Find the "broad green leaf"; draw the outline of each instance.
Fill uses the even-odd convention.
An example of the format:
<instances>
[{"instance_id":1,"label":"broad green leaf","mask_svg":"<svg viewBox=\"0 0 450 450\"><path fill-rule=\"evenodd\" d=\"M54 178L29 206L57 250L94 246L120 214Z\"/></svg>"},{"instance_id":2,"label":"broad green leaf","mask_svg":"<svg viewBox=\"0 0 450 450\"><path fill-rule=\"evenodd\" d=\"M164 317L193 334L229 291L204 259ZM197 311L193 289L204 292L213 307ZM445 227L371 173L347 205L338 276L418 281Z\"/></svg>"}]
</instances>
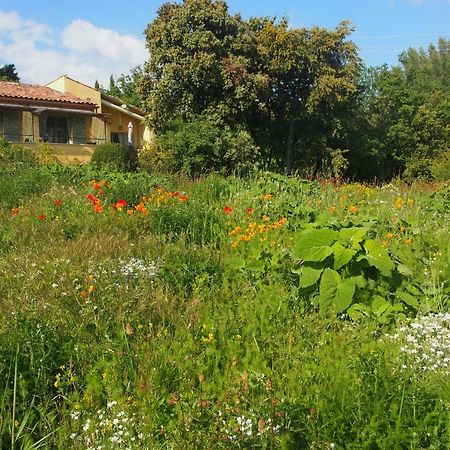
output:
<instances>
[{"instance_id":1,"label":"broad green leaf","mask_svg":"<svg viewBox=\"0 0 450 450\"><path fill-rule=\"evenodd\" d=\"M368 307L362 304L356 303L355 303L348 308L347 313L349 315L352 320L357 321L363 317L363 316L368 317L370 316L370 311Z\"/></svg>"},{"instance_id":2,"label":"broad green leaf","mask_svg":"<svg viewBox=\"0 0 450 450\"><path fill-rule=\"evenodd\" d=\"M419 307L419 303L416 298L411 295L411 294L404 292L397 292L398 297L404 302L408 305L416 309Z\"/></svg>"},{"instance_id":3,"label":"broad green leaf","mask_svg":"<svg viewBox=\"0 0 450 450\"><path fill-rule=\"evenodd\" d=\"M377 316L380 316L387 312L388 310L392 310L392 305L382 297L380 296L375 296L373 300L371 305L372 309Z\"/></svg>"},{"instance_id":4,"label":"broad green leaf","mask_svg":"<svg viewBox=\"0 0 450 450\"><path fill-rule=\"evenodd\" d=\"M380 271L382 275L387 276L391 275L391 271L396 267L393 261L390 257L386 249L380 244L376 241L370 239L365 241L364 246L366 253L366 255L359 256L358 261L365 259L371 266L375 267Z\"/></svg>"},{"instance_id":5,"label":"broad green leaf","mask_svg":"<svg viewBox=\"0 0 450 450\"><path fill-rule=\"evenodd\" d=\"M315 269L307 266L303 266L300 273L300 287L303 288L309 287L315 284L319 279L323 271L323 269Z\"/></svg>"},{"instance_id":6,"label":"broad green leaf","mask_svg":"<svg viewBox=\"0 0 450 450\"><path fill-rule=\"evenodd\" d=\"M341 280L340 274L333 270L329 268L325 269L321 279L319 295L320 315L324 315L331 310L338 314L346 310L352 303L355 290L355 284L354 280L350 279Z\"/></svg>"},{"instance_id":7,"label":"broad green leaf","mask_svg":"<svg viewBox=\"0 0 450 450\"><path fill-rule=\"evenodd\" d=\"M335 298L333 305L333 310L338 314L344 312L352 303L355 290L355 285L353 279L345 279L338 285Z\"/></svg>"},{"instance_id":8,"label":"broad green leaf","mask_svg":"<svg viewBox=\"0 0 450 450\"><path fill-rule=\"evenodd\" d=\"M329 229L313 229L311 230L305 230L299 233L297 237L297 242L293 250L293 257L307 261L322 261L332 254L333 250L330 246L337 240L337 232Z\"/></svg>"},{"instance_id":9,"label":"broad green leaf","mask_svg":"<svg viewBox=\"0 0 450 450\"><path fill-rule=\"evenodd\" d=\"M351 228L343 228L339 230L339 240L343 243L348 243L354 245L362 242L367 232L367 228L357 227L353 227Z\"/></svg>"},{"instance_id":10,"label":"broad green leaf","mask_svg":"<svg viewBox=\"0 0 450 450\"><path fill-rule=\"evenodd\" d=\"M332 246L334 258L334 270L338 270L350 262L353 257L358 251L352 248L347 248L342 245L338 240Z\"/></svg>"}]
</instances>

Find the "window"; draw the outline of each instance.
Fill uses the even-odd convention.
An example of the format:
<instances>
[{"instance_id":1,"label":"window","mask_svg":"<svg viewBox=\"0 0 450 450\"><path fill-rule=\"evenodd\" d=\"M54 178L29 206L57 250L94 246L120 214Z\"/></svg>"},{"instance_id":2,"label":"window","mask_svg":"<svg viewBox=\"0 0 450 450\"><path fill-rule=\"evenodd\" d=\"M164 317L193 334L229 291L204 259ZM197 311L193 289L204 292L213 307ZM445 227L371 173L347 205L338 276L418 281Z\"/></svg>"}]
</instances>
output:
<instances>
[{"instance_id":1,"label":"window","mask_svg":"<svg viewBox=\"0 0 450 450\"><path fill-rule=\"evenodd\" d=\"M45 134L45 141L52 143L69 143L68 122L67 117L55 116L47 116Z\"/></svg>"},{"instance_id":2,"label":"window","mask_svg":"<svg viewBox=\"0 0 450 450\"><path fill-rule=\"evenodd\" d=\"M118 143L126 146L128 143L128 137L127 133L113 132L111 132L111 142L114 143Z\"/></svg>"}]
</instances>

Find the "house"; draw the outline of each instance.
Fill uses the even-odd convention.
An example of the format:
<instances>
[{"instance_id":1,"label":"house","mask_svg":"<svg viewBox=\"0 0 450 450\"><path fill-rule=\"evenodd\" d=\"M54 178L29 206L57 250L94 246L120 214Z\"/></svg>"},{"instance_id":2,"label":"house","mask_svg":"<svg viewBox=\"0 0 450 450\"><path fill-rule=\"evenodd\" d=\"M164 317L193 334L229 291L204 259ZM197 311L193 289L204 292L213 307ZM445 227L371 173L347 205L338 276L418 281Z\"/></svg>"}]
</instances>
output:
<instances>
[{"instance_id":1,"label":"house","mask_svg":"<svg viewBox=\"0 0 450 450\"><path fill-rule=\"evenodd\" d=\"M140 148L145 142L152 140L152 134L144 123L144 112L135 106L127 104L118 98L107 95L93 88L64 75L49 84L42 86L0 81L0 134L10 141L20 143L25 146L32 147L44 142L48 143L61 160L78 160L84 162L89 161L96 145L103 142L115 142Z\"/></svg>"}]
</instances>

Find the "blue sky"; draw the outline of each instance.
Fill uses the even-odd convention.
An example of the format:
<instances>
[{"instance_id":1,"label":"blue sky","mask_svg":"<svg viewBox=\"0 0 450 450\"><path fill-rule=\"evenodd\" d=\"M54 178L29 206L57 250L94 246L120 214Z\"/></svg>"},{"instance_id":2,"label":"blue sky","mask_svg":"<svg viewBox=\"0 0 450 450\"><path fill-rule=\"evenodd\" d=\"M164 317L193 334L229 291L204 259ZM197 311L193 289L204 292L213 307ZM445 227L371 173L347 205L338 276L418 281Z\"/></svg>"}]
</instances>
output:
<instances>
[{"instance_id":1,"label":"blue sky","mask_svg":"<svg viewBox=\"0 0 450 450\"><path fill-rule=\"evenodd\" d=\"M117 76L144 62L146 54L143 32L149 22L155 18L161 0L134 0L127 3L101 0L90 0L66 1L66 7L60 8L65 3L54 0L0 0L0 65L14 62L23 82L46 83L65 73L88 84L93 84L97 78L101 84L107 85L110 73ZM352 38L360 48L360 54L367 65L396 64L398 55L409 47L425 47L436 42L439 36L450 38L450 0L250 0L227 0L231 13L241 13L244 18L252 16L268 16L287 17L293 27L310 27L314 25L333 28L342 20L351 20L356 28Z\"/></svg>"}]
</instances>

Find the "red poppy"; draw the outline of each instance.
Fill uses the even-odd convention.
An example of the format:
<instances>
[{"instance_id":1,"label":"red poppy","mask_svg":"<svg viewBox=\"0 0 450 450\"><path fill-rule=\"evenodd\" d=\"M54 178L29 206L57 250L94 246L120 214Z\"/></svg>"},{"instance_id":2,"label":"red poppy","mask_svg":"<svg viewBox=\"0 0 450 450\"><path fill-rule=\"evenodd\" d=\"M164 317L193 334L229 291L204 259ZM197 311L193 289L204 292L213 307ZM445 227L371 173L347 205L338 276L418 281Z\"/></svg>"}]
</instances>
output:
<instances>
[{"instance_id":1,"label":"red poppy","mask_svg":"<svg viewBox=\"0 0 450 450\"><path fill-rule=\"evenodd\" d=\"M44 214L40 214L38 217L39 220L44 220L46 219L46 215Z\"/></svg>"},{"instance_id":2,"label":"red poppy","mask_svg":"<svg viewBox=\"0 0 450 450\"><path fill-rule=\"evenodd\" d=\"M116 207L121 208L122 208L128 205L128 204L124 199L120 199L115 203Z\"/></svg>"},{"instance_id":3,"label":"red poppy","mask_svg":"<svg viewBox=\"0 0 450 450\"><path fill-rule=\"evenodd\" d=\"M188 195L184 194L179 198L179 202L182 203L183 203L187 201L187 196Z\"/></svg>"},{"instance_id":4,"label":"red poppy","mask_svg":"<svg viewBox=\"0 0 450 450\"><path fill-rule=\"evenodd\" d=\"M252 215L253 211L253 210L250 206L247 210L247 214L250 215Z\"/></svg>"},{"instance_id":5,"label":"red poppy","mask_svg":"<svg viewBox=\"0 0 450 450\"><path fill-rule=\"evenodd\" d=\"M176 197L180 196L179 195L179 192L177 191L176 191L172 194Z\"/></svg>"},{"instance_id":6,"label":"red poppy","mask_svg":"<svg viewBox=\"0 0 450 450\"><path fill-rule=\"evenodd\" d=\"M56 199L54 202L55 206L61 206L62 204L62 200L60 199Z\"/></svg>"},{"instance_id":7,"label":"red poppy","mask_svg":"<svg viewBox=\"0 0 450 450\"><path fill-rule=\"evenodd\" d=\"M225 205L223 209L223 212L226 214L231 214L233 210L232 207L231 207L227 205Z\"/></svg>"}]
</instances>

